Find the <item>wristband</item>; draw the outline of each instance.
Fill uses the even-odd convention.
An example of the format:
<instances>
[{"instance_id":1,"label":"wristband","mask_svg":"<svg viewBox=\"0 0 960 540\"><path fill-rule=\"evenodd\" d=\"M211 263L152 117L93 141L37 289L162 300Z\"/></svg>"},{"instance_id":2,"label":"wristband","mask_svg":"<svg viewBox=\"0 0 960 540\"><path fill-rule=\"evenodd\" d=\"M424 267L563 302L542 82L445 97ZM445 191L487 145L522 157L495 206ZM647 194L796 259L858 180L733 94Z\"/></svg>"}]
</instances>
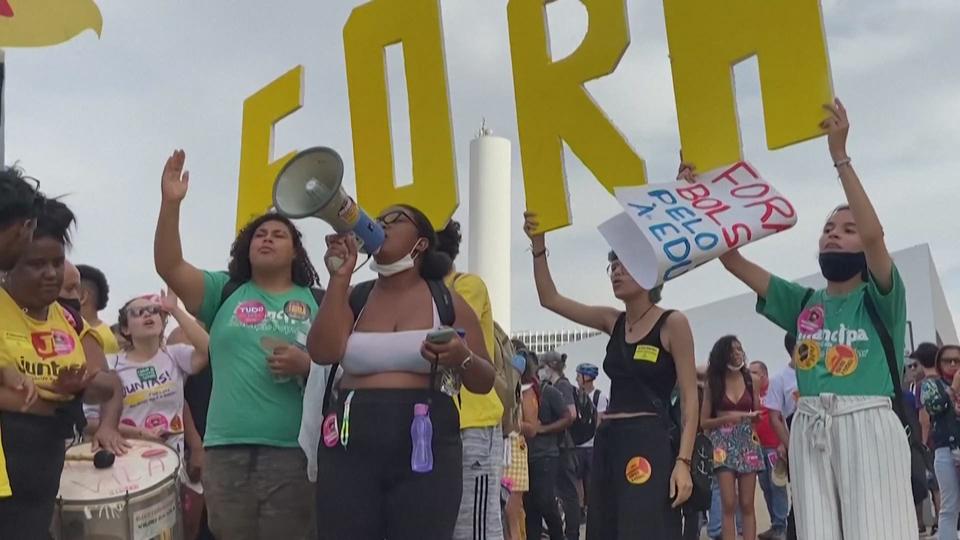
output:
<instances>
[{"instance_id":1,"label":"wristband","mask_svg":"<svg viewBox=\"0 0 960 540\"><path fill-rule=\"evenodd\" d=\"M688 468L692 468L692 464L691 459L688 458L678 457L676 461L680 463L684 463Z\"/></svg>"},{"instance_id":2,"label":"wristband","mask_svg":"<svg viewBox=\"0 0 960 540\"><path fill-rule=\"evenodd\" d=\"M534 259L536 259L544 256L549 254L548 249L546 248L541 249L543 250L537 251L531 251L532 254Z\"/></svg>"},{"instance_id":3,"label":"wristband","mask_svg":"<svg viewBox=\"0 0 960 540\"><path fill-rule=\"evenodd\" d=\"M848 157L846 158L841 160L834 163L835 168L839 168L846 165L850 165L852 160L850 160L852 159Z\"/></svg>"}]
</instances>

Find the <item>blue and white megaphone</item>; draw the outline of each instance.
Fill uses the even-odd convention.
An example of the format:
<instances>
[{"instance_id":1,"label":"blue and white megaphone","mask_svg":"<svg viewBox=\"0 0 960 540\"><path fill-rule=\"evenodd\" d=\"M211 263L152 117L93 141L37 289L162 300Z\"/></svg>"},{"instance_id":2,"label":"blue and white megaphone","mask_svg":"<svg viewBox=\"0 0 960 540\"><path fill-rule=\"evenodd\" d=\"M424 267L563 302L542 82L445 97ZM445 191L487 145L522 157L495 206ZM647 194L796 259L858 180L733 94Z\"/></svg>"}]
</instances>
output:
<instances>
[{"instance_id":1,"label":"blue and white megaphone","mask_svg":"<svg viewBox=\"0 0 960 540\"><path fill-rule=\"evenodd\" d=\"M377 254L384 241L384 231L341 187L344 170L343 160L334 150L324 147L313 147L300 152L281 169L273 187L273 204L278 213L291 219L315 217L327 222L339 234L352 233L357 240L359 248L371 255ZM343 264L343 260L330 260L331 266L338 268Z\"/></svg>"}]
</instances>

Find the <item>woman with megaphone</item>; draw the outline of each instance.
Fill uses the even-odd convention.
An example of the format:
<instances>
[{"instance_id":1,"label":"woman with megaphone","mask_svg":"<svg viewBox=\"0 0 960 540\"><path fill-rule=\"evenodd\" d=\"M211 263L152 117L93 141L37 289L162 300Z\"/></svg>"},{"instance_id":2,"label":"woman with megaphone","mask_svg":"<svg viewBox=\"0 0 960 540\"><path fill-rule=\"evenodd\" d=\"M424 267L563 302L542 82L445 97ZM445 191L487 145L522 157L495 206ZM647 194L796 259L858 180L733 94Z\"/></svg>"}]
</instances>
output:
<instances>
[{"instance_id":1,"label":"woman with megaphone","mask_svg":"<svg viewBox=\"0 0 960 540\"><path fill-rule=\"evenodd\" d=\"M314 539L313 488L308 479L306 457L298 442L303 406L303 379L310 373L311 361L304 349L306 334L318 308L318 277L303 246L300 232L288 218L270 212L254 219L241 230L231 248L228 272L201 271L183 259L179 229L180 206L187 193L189 175L184 170L185 154L181 149L168 158L162 177L162 199L155 240L155 263L157 272L210 333L209 346L213 385L204 436L206 461L203 480L210 528L216 537L232 540L265 538Z\"/></svg>"},{"instance_id":2,"label":"woman with megaphone","mask_svg":"<svg viewBox=\"0 0 960 540\"><path fill-rule=\"evenodd\" d=\"M494 374L477 317L466 302L442 283L452 264L448 256L436 250L437 236L426 215L413 207L402 205L387 208L376 220L385 230L385 241L370 268L379 274L376 280L349 286L357 261L357 243L351 235L329 236L326 261L330 274L329 286L307 343L311 355L319 364L339 364L343 372L336 397L325 408L321 443L318 453L317 514L320 540L379 540L385 538L451 539L457 519L462 489L462 454L458 413L452 398L461 383L473 393L486 394L493 386Z\"/></svg>"}]
</instances>

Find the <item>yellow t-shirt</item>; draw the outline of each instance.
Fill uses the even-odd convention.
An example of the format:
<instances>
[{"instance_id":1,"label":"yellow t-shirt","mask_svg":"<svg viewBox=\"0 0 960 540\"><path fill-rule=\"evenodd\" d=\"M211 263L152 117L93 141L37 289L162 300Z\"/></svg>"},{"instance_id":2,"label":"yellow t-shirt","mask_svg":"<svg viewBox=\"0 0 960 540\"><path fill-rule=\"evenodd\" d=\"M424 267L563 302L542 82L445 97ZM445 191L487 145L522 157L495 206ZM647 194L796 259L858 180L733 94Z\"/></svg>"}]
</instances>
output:
<instances>
[{"instance_id":1,"label":"yellow t-shirt","mask_svg":"<svg viewBox=\"0 0 960 540\"><path fill-rule=\"evenodd\" d=\"M465 273L452 273L445 280L446 285L456 291L477 314L488 355L493 356L495 344L494 325L491 305L485 284L479 276ZM504 408L494 388L484 395L471 393L465 388L461 388L457 401L460 411L460 425L461 429L497 426L501 424Z\"/></svg>"},{"instance_id":2,"label":"yellow t-shirt","mask_svg":"<svg viewBox=\"0 0 960 540\"><path fill-rule=\"evenodd\" d=\"M39 398L55 401L70 401L74 396L58 394L38 387L42 385L50 385L55 382L61 369L69 367L79 367L85 364L85 354L81 343L81 339L71 323L72 317L58 302L50 305L46 321L39 321L26 315L4 289L0 288L0 356L0 362L14 362L20 371L30 377L38 388ZM86 328L81 334L87 334Z\"/></svg>"},{"instance_id":3,"label":"yellow t-shirt","mask_svg":"<svg viewBox=\"0 0 960 540\"><path fill-rule=\"evenodd\" d=\"M101 322L99 325L91 326L91 333L100 344L106 355L120 354L120 348L115 335L109 326Z\"/></svg>"},{"instance_id":4,"label":"yellow t-shirt","mask_svg":"<svg viewBox=\"0 0 960 540\"><path fill-rule=\"evenodd\" d=\"M3 452L2 441L2 437L0 437L0 498L5 498L11 496L12 494L6 469L5 456ZM11 365L11 363L0 356L0 367L7 365Z\"/></svg>"}]
</instances>

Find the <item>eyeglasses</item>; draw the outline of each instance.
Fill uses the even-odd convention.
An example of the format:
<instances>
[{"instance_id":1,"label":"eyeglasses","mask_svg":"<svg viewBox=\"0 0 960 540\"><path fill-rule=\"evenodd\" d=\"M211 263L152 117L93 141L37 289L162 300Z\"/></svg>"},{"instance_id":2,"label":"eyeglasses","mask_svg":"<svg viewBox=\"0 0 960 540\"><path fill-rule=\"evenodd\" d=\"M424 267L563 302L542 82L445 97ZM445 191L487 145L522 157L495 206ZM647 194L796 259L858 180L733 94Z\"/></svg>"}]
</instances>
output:
<instances>
[{"instance_id":1,"label":"eyeglasses","mask_svg":"<svg viewBox=\"0 0 960 540\"><path fill-rule=\"evenodd\" d=\"M944 357L944 358L939 359L941 363L956 366L960 365L960 358L953 357L949 358Z\"/></svg>"},{"instance_id":2,"label":"eyeglasses","mask_svg":"<svg viewBox=\"0 0 960 540\"><path fill-rule=\"evenodd\" d=\"M376 218L377 223L381 225L391 225L403 219L405 219L410 222L413 223L412 219L408 216L403 211L399 210L394 210Z\"/></svg>"},{"instance_id":3,"label":"eyeglasses","mask_svg":"<svg viewBox=\"0 0 960 540\"><path fill-rule=\"evenodd\" d=\"M140 317L158 315L162 313L162 309L158 306L152 305L150 306L136 307L128 308L127 312L129 316L138 318Z\"/></svg>"}]
</instances>

